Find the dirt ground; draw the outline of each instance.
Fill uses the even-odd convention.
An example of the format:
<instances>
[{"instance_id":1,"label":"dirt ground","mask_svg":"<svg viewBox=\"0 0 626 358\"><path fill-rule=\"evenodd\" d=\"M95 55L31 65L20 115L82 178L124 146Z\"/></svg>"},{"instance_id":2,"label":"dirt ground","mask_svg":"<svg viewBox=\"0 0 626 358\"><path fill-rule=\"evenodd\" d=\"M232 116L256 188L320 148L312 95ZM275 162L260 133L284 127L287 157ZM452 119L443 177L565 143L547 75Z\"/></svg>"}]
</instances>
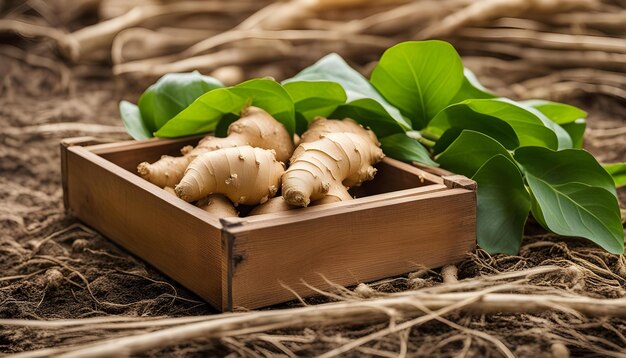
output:
<instances>
[{"instance_id":1,"label":"dirt ground","mask_svg":"<svg viewBox=\"0 0 626 358\"><path fill-rule=\"evenodd\" d=\"M63 209L58 141L66 137L90 135L113 140L127 138L118 116L117 105L121 97L135 100L139 92L129 91L124 83L115 80L107 67L78 67L70 70L62 61L17 56L12 45L2 45L0 56L0 318L63 319L115 315L150 317L214 314L214 310L187 290L81 223ZM626 354L626 319L585 317L549 309L540 314L453 314L446 318L468 330L479 330L496 337L518 356L558 356L562 344L575 356L604 356ZM568 276L546 275L534 285L600 298L626 297L626 260L621 256L608 254L585 241L548 235L531 226L520 256L490 256L479 249L458 265L460 279L554 264L580 267L583 274ZM589 134L586 146L601 162L626 161L626 134L614 135L610 129L626 129L626 105L623 98L599 94L577 94L563 100L589 111ZM408 331L408 350L419 356L500 356L491 341L476 338L443 322L433 321ZM11 353L87 341L108 336L104 331L76 332L59 335L45 330L0 326L0 351ZM276 346L245 335L238 340L201 340L150 352L145 355L250 355L249 350L260 356L280 353ZM288 347L298 355L313 355L349 339L380 329L380 325L348 326L317 327L273 333L303 336L306 340ZM442 281L437 268L418 277L409 275L371 286L383 293L436 285ZM357 350L348 355L376 354L376 350L397 352L397 336L391 336L369 346L370 350ZM626 207L626 190L620 190L621 205ZM484 81L489 83L488 74L479 74ZM325 301L315 297L310 303Z\"/></svg>"}]
</instances>

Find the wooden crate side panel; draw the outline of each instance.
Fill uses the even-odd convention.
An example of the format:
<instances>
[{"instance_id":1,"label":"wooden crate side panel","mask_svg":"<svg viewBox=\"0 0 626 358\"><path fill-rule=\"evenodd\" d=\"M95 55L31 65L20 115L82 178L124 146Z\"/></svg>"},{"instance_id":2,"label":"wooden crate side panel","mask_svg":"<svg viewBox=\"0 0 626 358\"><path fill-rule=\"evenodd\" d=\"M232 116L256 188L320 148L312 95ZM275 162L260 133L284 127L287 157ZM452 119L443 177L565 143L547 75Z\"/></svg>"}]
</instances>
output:
<instances>
[{"instance_id":1,"label":"wooden crate side panel","mask_svg":"<svg viewBox=\"0 0 626 358\"><path fill-rule=\"evenodd\" d=\"M137 173L137 165L142 162L146 161L151 163L157 160L163 155L180 156L180 152L181 148L187 145L191 145L195 146L202 136L196 136L177 139L163 139L157 138L141 141L131 141L103 144L95 145L87 147L86 149L135 174Z\"/></svg>"},{"instance_id":2,"label":"wooden crate side panel","mask_svg":"<svg viewBox=\"0 0 626 358\"><path fill-rule=\"evenodd\" d=\"M453 189L425 194L419 198L407 197L365 205L355 211L348 211L330 216L319 216L310 220L269 227L246 228L246 224L224 228L235 236L232 251L232 298L234 307L240 306L251 308L266 306L295 298L293 294L280 285L285 284L304 296L314 293L301 284L301 280L321 289L329 287L321 275L334 283L347 285L375 280L408 272L422 265L429 267L436 267L462 260L467 253L475 248L476 233L475 220L476 197L474 191L462 189Z\"/></svg>"},{"instance_id":3,"label":"wooden crate side panel","mask_svg":"<svg viewBox=\"0 0 626 358\"><path fill-rule=\"evenodd\" d=\"M164 273L198 294L216 307L221 307L222 296L221 285L221 225L213 218L201 218L204 212L184 202L176 203L177 198L168 196L165 192L92 153L81 147L70 147L67 154L67 178L69 207L80 219L106 236L156 267Z\"/></svg>"},{"instance_id":4,"label":"wooden crate side panel","mask_svg":"<svg viewBox=\"0 0 626 358\"><path fill-rule=\"evenodd\" d=\"M358 198L351 200L316 206L311 206L304 208L293 209L288 211L249 216L240 218L227 218L230 223L246 223L246 228L254 229L258 226L262 227L279 225L291 223L296 224L300 222L307 221L321 216L325 217L350 211L360 208L364 205L370 205L374 203L384 203L390 200L401 198L418 196L434 192L450 190L444 184L433 184L427 186L385 193Z\"/></svg>"},{"instance_id":5,"label":"wooden crate side panel","mask_svg":"<svg viewBox=\"0 0 626 358\"><path fill-rule=\"evenodd\" d=\"M354 188L353 191L357 192L357 196L375 195L435 184L443 184L443 180L439 177L433 175L411 165L389 158L384 158L383 161L376 165L377 171L374 180L363 183L362 188Z\"/></svg>"}]
</instances>

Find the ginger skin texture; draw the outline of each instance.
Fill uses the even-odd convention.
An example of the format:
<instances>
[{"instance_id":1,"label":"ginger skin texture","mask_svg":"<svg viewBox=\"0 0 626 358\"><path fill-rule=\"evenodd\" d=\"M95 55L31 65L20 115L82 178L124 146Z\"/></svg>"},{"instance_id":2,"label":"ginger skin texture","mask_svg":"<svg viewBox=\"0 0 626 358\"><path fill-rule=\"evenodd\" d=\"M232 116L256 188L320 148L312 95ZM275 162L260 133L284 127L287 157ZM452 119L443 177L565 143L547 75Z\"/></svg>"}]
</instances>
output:
<instances>
[{"instance_id":1,"label":"ginger skin texture","mask_svg":"<svg viewBox=\"0 0 626 358\"><path fill-rule=\"evenodd\" d=\"M244 109L241 114L241 118L231 124L228 129L228 135L224 138L209 136L202 139L196 147L186 146L181 150L183 157L164 156L156 162L152 164L145 162L138 164L138 173L145 179L161 187L173 187L180 182L187 167L198 155L219 149L249 145L249 146L275 150L278 161L286 162L295 148L291 137L283 125L262 109L251 106Z\"/></svg>"},{"instance_id":2,"label":"ginger skin texture","mask_svg":"<svg viewBox=\"0 0 626 358\"><path fill-rule=\"evenodd\" d=\"M287 204L282 196L278 196L273 198L262 204L257 206L251 210L248 216L266 214L286 211L294 209L299 207Z\"/></svg>"},{"instance_id":3,"label":"ginger skin texture","mask_svg":"<svg viewBox=\"0 0 626 358\"><path fill-rule=\"evenodd\" d=\"M331 133L353 133L370 139L375 146L380 146L375 134L371 131L364 128L353 120L348 118L341 120L331 120L321 117L317 117L309 126L306 132L300 138L299 144L314 142L324 138L327 135ZM285 211L300 207L303 205L290 205L283 196L271 199L265 203L254 208L249 215L255 215ZM324 196L317 200L311 201L310 205L313 206L343 201L354 199L349 193L347 188L342 185L332 185Z\"/></svg>"},{"instance_id":4,"label":"ginger skin texture","mask_svg":"<svg viewBox=\"0 0 626 358\"><path fill-rule=\"evenodd\" d=\"M383 159L384 155L378 144L368 135L345 132L346 133L330 133L315 141L301 144L295 151L291 159L291 163L282 180L282 195L288 204L296 206L308 206L310 202L324 198L328 193L339 197L340 193L353 186L358 186L364 181L373 179L376 170L372 165ZM361 127L360 131L369 132Z\"/></svg>"},{"instance_id":5,"label":"ginger skin texture","mask_svg":"<svg viewBox=\"0 0 626 358\"><path fill-rule=\"evenodd\" d=\"M214 216L218 218L233 217L237 217L239 214L233 205L233 203L224 196L220 194L213 194L201 199L196 202L196 206ZM164 187L163 189L167 192L175 196L177 196L174 188L170 187Z\"/></svg>"},{"instance_id":6,"label":"ginger skin texture","mask_svg":"<svg viewBox=\"0 0 626 358\"><path fill-rule=\"evenodd\" d=\"M297 206L289 205L281 195L273 198L262 204L255 207L248 215L258 215L270 213L283 212L301 207ZM348 190L344 188L346 190L338 190L332 193L329 193L321 199L311 202L310 206L315 206L349 200L353 199Z\"/></svg>"},{"instance_id":7,"label":"ginger skin texture","mask_svg":"<svg viewBox=\"0 0 626 358\"><path fill-rule=\"evenodd\" d=\"M239 214L233 205L231 201L227 199L224 195L218 194L212 194L200 200L196 203L196 206L207 212L212 215L218 218L233 217L237 217Z\"/></svg>"},{"instance_id":8,"label":"ginger skin texture","mask_svg":"<svg viewBox=\"0 0 626 358\"><path fill-rule=\"evenodd\" d=\"M332 133L346 132L365 135L369 137L373 142L379 145L376 135L371 131L364 128L352 119L346 118L342 120L331 120L321 117L316 117L310 125L305 133L301 136L299 144L311 142L321 139L326 135Z\"/></svg>"},{"instance_id":9,"label":"ginger skin texture","mask_svg":"<svg viewBox=\"0 0 626 358\"><path fill-rule=\"evenodd\" d=\"M197 200L214 193L223 194L235 204L257 205L266 201L275 195L280 185L284 169L283 163L277 160L273 151L249 146L242 146L217 150L199 155L187 168L181 182L174 188L178 197L188 202Z\"/></svg>"}]
</instances>

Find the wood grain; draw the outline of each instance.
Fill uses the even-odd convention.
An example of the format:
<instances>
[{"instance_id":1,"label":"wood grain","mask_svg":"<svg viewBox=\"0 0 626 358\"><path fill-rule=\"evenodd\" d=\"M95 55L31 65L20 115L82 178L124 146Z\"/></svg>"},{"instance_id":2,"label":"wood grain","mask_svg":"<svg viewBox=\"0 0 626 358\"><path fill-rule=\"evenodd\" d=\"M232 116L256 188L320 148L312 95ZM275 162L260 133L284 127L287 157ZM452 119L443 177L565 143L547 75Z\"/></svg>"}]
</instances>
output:
<instances>
[{"instance_id":1,"label":"wood grain","mask_svg":"<svg viewBox=\"0 0 626 358\"><path fill-rule=\"evenodd\" d=\"M353 190L358 197L375 195L435 184L443 184L442 178L431 174L425 171L408 164L387 157L381 162L376 165L377 171L375 180L363 183L362 187Z\"/></svg>"},{"instance_id":2,"label":"wood grain","mask_svg":"<svg viewBox=\"0 0 626 358\"><path fill-rule=\"evenodd\" d=\"M159 159L162 155L181 156L180 150L183 146L190 145L195 146L203 136L194 136L177 139L166 139L154 138L142 141L127 141L123 142L102 144L90 146L87 149L100 156L135 174L137 173L137 165L144 161L152 163Z\"/></svg>"},{"instance_id":3,"label":"wood grain","mask_svg":"<svg viewBox=\"0 0 626 358\"><path fill-rule=\"evenodd\" d=\"M458 261L475 248L475 192L463 189L452 189L417 195L370 203L348 208L339 213L327 211L297 222L275 222L271 225L244 222L240 225L224 227L233 237L231 258L233 270L231 294L233 307L241 306L249 308L261 307L296 298L281 285L286 285L304 296L314 293L303 285L302 281L322 289L330 287L324 278L341 285L349 285L401 274L417 269L421 265L428 267L436 267Z\"/></svg>"},{"instance_id":4,"label":"wood grain","mask_svg":"<svg viewBox=\"0 0 626 358\"><path fill-rule=\"evenodd\" d=\"M181 200L84 148L79 146L72 146L67 149L67 170L68 200L70 209L83 221L114 241L148 262L169 276L195 292L216 307L221 307L222 296L221 277L221 261L222 257L221 236L221 225L217 220L198 208Z\"/></svg>"}]
</instances>

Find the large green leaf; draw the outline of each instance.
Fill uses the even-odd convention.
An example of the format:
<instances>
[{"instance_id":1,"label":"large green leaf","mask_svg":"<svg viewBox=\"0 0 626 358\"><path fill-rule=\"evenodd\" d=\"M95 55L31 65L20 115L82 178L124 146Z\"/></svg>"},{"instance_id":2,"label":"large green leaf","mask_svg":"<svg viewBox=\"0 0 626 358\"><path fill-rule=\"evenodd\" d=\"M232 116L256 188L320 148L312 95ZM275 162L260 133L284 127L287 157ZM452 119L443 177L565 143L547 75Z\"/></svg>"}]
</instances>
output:
<instances>
[{"instance_id":1,"label":"large green leaf","mask_svg":"<svg viewBox=\"0 0 626 358\"><path fill-rule=\"evenodd\" d=\"M498 142L492 138L484 134L469 130L463 130L456 140L442 153L435 159L442 167L455 173L462 174L468 177L472 177L488 160L497 155L501 155L513 162L513 159L509 152Z\"/></svg>"},{"instance_id":2,"label":"large green leaf","mask_svg":"<svg viewBox=\"0 0 626 358\"><path fill-rule=\"evenodd\" d=\"M609 164L602 164L603 168L611 175L614 181L616 187L626 186L626 163L613 163Z\"/></svg>"},{"instance_id":3,"label":"large green leaf","mask_svg":"<svg viewBox=\"0 0 626 358\"><path fill-rule=\"evenodd\" d=\"M400 127L407 131L412 126L404 119L399 110L387 102L370 83L367 79L351 67L337 54L332 53L324 57L309 67L303 70L294 77L283 82L285 84L295 81L326 81L335 82L341 85L344 89L347 96L347 104L343 106L345 111L351 113L358 114L362 112L363 108L367 109L367 114L376 116L380 122L388 123L389 127L394 121L396 127ZM357 106L354 110L344 108L352 105ZM354 120L361 122L361 118L353 116ZM358 101L355 105L352 103ZM377 132L377 135L382 135Z\"/></svg>"},{"instance_id":4,"label":"large green leaf","mask_svg":"<svg viewBox=\"0 0 626 358\"><path fill-rule=\"evenodd\" d=\"M536 108L553 121L558 124L563 124L570 123L581 118L586 118L587 114L586 112L576 107L571 105L543 100L527 100L520 103Z\"/></svg>"},{"instance_id":5,"label":"large green leaf","mask_svg":"<svg viewBox=\"0 0 626 358\"><path fill-rule=\"evenodd\" d=\"M571 149L559 151L555 151L539 147L527 147L516 149L514 156L515 160L523 166L525 171L539 177L544 180L553 185L560 185L575 182L582 183L594 187L598 187L610 192L613 196L617 196L613 179L602 167L591 154L584 150L578 149Z\"/></svg>"},{"instance_id":6,"label":"large green leaf","mask_svg":"<svg viewBox=\"0 0 626 358\"><path fill-rule=\"evenodd\" d=\"M308 122L318 116L325 117L329 115L340 105L345 103L347 99L345 91L338 83L326 81L291 81L284 84L283 86L292 99L294 104L296 113L301 114Z\"/></svg>"},{"instance_id":7,"label":"large green leaf","mask_svg":"<svg viewBox=\"0 0 626 358\"><path fill-rule=\"evenodd\" d=\"M452 45L442 41L434 40L430 41L414 41L401 43L386 50L373 70L370 81L379 92L393 105L412 121L413 129L423 129L437 113L449 104L461 87L464 79L463 68L460 57Z\"/></svg>"},{"instance_id":8,"label":"large green leaf","mask_svg":"<svg viewBox=\"0 0 626 358\"><path fill-rule=\"evenodd\" d=\"M383 137L398 133L404 133L406 129L396 122L391 120L384 115L385 111L381 104L376 101L367 98L363 98L338 107L329 117L335 119L352 118L360 124L374 131L378 137Z\"/></svg>"},{"instance_id":9,"label":"large green leaf","mask_svg":"<svg viewBox=\"0 0 626 358\"><path fill-rule=\"evenodd\" d=\"M586 129L586 119L587 113L577 107L561 103L553 102L542 100L529 100L521 102L523 104L535 108L552 121L558 124L567 132L571 139L573 148L582 148L584 133Z\"/></svg>"},{"instance_id":10,"label":"large green leaf","mask_svg":"<svg viewBox=\"0 0 626 358\"><path fill-rule=\"evenodd\" d=\"M572 122L560 125L570 136L572 140L573 144L573 148L583 148L583 141L586 128L586 119L580 118Z\"/></svg>"},{"instance_id":11,"label":"large green leaf","mask_svg":"<svg viewBox=\"0 0 626 358\"><path fill-rule=\"evenodd\" d=\"M461 87L454 97L449 103L452 104L460 102L467 99L484 99L495 98L499 96L497 96L483 86L479 81L473 72L469 68L464 68L464 78Z\"/></svg>"},{"instance_id":12,"label":"large green leaf","mask_svg":"<svg viewBox=\"0 0 626 358\"><path fill-rule=\"evenodd\" d=\"M190 73L173 73L167 74L160 78L156 83L149 87L139 99L138 104L145 127L152 132L156 131L199 97L210 90L223 87L219 81L211 77L201 75L199 72L195 71Z\"/></svg>"},{"instance_id":13,"label":"large green leaf","mask_svg":"<svg viewBox=\"0 0 626 358\"><path fill-rule=\"evenodd\" d=\"M539 220L552 231L561 235L587 238L611 253L622 254L624 250L624 233L621 221L619 206L616 198L604 189L574 182L560 185L554 185L527 172L526 178L540 211L533 210L533 216L542 216Z\"/></svg>"},{"instance_id":14,"label":"large green leaf","mask_svg":"<svg viewBox=\"0 0 626 358\"><path fill-rule=\"evenodd\" d=\"M146 139L152 137L152 132L147 128L145 126L142 120L140 112L138 106L132 103L123 100L119 104L119 109L120 113L123 123L126 128L127 132L136 140Z\"/></svg>"},{"instance_id":15,"label":"large green leaf","mask_svg":"<svg viewBox=\"0 0 626 358\"><path fill-rule=\"evenodd\" d=\"M517 254L522 240L523 230L530 208L530 198L523 181L522 176L517 166L507 156L499 154L493 157L480 167L472 179L478 183L477 200L477 237L478 245L490 253L504 253L512 255Z\"/></svg>"},{"instance_id":16,"label":"large green leaf","mask_svg":"<svg viewBox=\"0 0 626 358\"><path fill-rule=\"evenodd\" d=\"M215 130L222 117L227 114L239 114L245 105L254 105L265 110L284 126L292 135L295 130L295 123L294 106L290 96L281 85L270 79L254 79L229 88L216 89L204 94L162 127L155 135L159 137L176 137L204 133Z\"/></svg>"},{"instance_id":17,"label":"large green leaf","mask_svg":"<svg viewBox=\"0 0 626 358\"><path fill-rule=\"evenodd\" d=\"M518 106L531 113L541 120L544 125L552 130L555 134L557 138L558 144L558 150L565 149L569 149L573 148L573 141L569 133L565 130L558 124L553 121L540 111L533 107L522 103L511 101L513 100L504 99L508 102Z\"/></svg>"},{"instance_id":18,"label":"large green leaf","mask_svg":"<svg viewBox=\"0 0 626 358\"><path fill-rule=\"evenodd\" d=\"M425 147L416 140L407 136L405 133L398 133L386 137L380 138L381 147L386 155L395 159L406 162L416 162L432 166L440 166L431 159L428 152Z\"/></svg>"},{"instance_id":19,"label":"large green leaf","mask_svg":"<svg viewBox=\"0 0 626 358\"><path fill-rule=\"evenodd\" d=\"M239 119L240 117L239 113L235 114L236 113L226 113L221 118L213 131L213 134L218 137L226 137L228 134L228 129L231 124Z\"/></svg>"},{"instance_id":20,"label":"large green leaf","mask_svg":"<svg viewBox=\"0 0 626 358\"><path fill-rule=\"evenodd\" d=\"M533 214L541 223L554 232L561 235L583 237L589 239L612 253L624 253L624 232L621 224L619 207L612 178L595 160L590 154L582 150L573 149L556 152L539 147L518 148L514 157L522 166L535 203L533 205Z\"/></svg>"},{"instance_id":21,"label":"large green leaf","mask_svg":"<svg viewBox=\"0 0 626 358\"><path fill-rule=\"evenodd\" d=\"M290 96L287 92L280 84L273 80L268 78L263 78L259 79L253 79L239 84L230 88L231 92L244 98L251 104L265 110L271 115L287 129L289 133L293 135L295 131L295 113L294 104Z\"/></svg>"},{"instance_id":22,"label":"large green leaf","mask_svg":"<svg viewBox=\"0 0 626 358\"><path fill-rule=\"evenodd\" d=\"M235 94L227 88L221 88L209 92L199 98L168 122L154 134L158 137L177 137L204 133L215 130L216 126L224 115L228 113L239 114L244 106L248 103L247 98Z\"/></svg>"},{"instance_id":23,"label":"large green leaf","mask_svg":"<svg viewBox=\"0 0 626 358\"><path fill-rule=\"evenodd\" d=\"M545 126L541 119L534 114L519 106L504 99L474 99L464 101L447 107L438 114L431 122L426 130L440 135L450 128L469 129L483 133L497 140L508 149L513 149L519 146L540 146L554 149L558 148L558 138L553 130Z\"/></svg>"},{"instance_id":24,"label":"large green leaf","mask_svg":"<svg viewBox=\"0 0 626 358\"><path fill-rule=\"evenodd\" d=\"M482 133L495 139L508 149L514 149L519 147L520 143L515 131L510 124L495 117L474 112L467 101L466 101L446 107L429 123L429 126L424 130L436 136L442 136L448 131L452 130L453 134L443 141L447 144L440 146L439 151L443 151L451 143L455 140L456 136L466 129ZM443 137L439 140L445 139Z\"/></svg>"}]
</instances>

